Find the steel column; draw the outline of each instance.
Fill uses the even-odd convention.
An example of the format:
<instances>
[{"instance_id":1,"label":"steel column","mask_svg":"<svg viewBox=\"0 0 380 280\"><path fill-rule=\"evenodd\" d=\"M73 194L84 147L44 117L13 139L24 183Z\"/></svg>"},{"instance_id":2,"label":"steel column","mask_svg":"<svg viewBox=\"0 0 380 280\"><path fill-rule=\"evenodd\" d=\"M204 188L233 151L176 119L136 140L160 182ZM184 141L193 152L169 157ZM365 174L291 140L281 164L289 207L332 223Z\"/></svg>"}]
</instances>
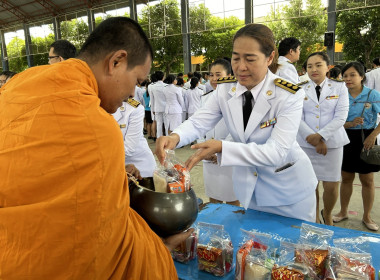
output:
<instances>
[{"instance_id":1,"label":"steel column","mask_svg":"<svg viewBox=\"0 0 380 280\"><path fill-rule=\"evenodd\" d=\"M60 20L56 17L54 17L53 20L53 24L55 40L57 40L61 39L61 29Z\"/></svg>"},{"instance_id":2,"label":"steel column","mask_svg":"<svg viewBox=\"0 0 380 280\"><path fill-rule=\"evenodd\" d=\"M245 24L249 24L254 22L254 15L253 4L253 0L245 0Z\"/></svg>"},{"instance_id":3,"label":"steel column","mask_svg":"<svg viewBox=\"0 0 380 280\"><path fill-rule=\"evenodd\" d=\"M24 30L25 42L26 55L27 59L28 67L33 67L34 65L33 54L31 46L32 45L31 38L30 34L29 25L28 25L24 23L23 26Z\"/></svg>"},{"instance_id":4,"label":"steel column","mask_svg":"<svg viewBox=\"0 0 380 280\"><path fill-rule=\"evenodd\" d=\"M8 71L9 69L9 64L8 60L7 51L4 34L4 31L2 30L0 30L1 49L1 58L3 71Z\"/></svg>"},{"instance_id":5,"label":"steel column","mask_svg":"<svg viewBox=\"0 0 380 280\"><path fill-rule=\"evenodd\" d=\"M328 14L328 18L327 31L333 32L334 36L333 37L333 46L328 46L327 49L327 54L329 57L332 65L336 64L335 63L335 41L336 21L336 0L329 0L328 3L328 10L327 8Z\"/></svg>"},{"instance_id":6,"label":"steel column","mask_svg":"<svg viewBox=\"0 0 380 280\"><path fill-rule=\"evenodd\" d=\"M136 1L134 0L129 0L130 16L130 18L136 21L137 23L138 19L137 12Z\"/></svg>"},{"instance_id":7,"label":"steel column","mask_svg":"<svg viewBox=\"0 0 380 280\"><path fill-rule=\"evenodd\" d=\"M95 28L95 20L94 11L91 9L87 9L88 25L89 29L89 33L91 33Z\"/></svg>"},{"instance_id":8,"label":"steel column","mask_svg":"<svg viewBox=\"0 0 380 280\"><path fill-rule=\"evenodd\" d=\"M183 51L184 69L185 73L191 72L191 53L190 36L189 15L189 0L181 0L181 15L182 35L183 47Z\"/></svg>"}]
</instances>

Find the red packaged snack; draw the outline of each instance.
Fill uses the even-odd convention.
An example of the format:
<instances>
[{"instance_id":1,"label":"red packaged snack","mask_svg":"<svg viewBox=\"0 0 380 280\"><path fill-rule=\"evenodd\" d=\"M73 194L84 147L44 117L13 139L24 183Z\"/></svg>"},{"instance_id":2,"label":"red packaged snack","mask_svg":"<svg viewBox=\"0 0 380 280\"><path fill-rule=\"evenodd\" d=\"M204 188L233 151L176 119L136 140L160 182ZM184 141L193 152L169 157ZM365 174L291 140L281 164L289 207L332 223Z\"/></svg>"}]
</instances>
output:
<instances>
[{"instance_id":1,"label":"red packaged snack","mask_svg":"<svg viewBox=\"0 0 380 280\"><path fill-rule=\"evenodd\" d=\"M228 233L224 231L224 226L220 225L204 223L198 223L199 233L199 239L197 247L198 265L198 269L215 275L216 276L223 276L231 271L233 267L233 246Z\"/></svg>"},{"instance_id":2,"label":"red packaged snack","mask_svg":"<svg viewBox=\"0 0 380 280\"><path fill-rule=\"evenodd\" d=\"M273 268L272 272L271 277L272 280L303 280L305 279L305 275L300 271L291 267L286 266L283 266L279 267Z\"/></svg>"}]
</instances>

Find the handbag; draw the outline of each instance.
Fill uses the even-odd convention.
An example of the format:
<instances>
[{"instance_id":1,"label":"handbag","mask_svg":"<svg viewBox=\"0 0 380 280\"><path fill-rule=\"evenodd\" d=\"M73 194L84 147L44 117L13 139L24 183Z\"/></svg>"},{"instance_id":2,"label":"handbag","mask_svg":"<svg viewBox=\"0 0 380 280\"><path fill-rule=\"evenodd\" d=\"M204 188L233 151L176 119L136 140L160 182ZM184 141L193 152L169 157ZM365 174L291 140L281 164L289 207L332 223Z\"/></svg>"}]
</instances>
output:
<instances>
[{"instance_id":1,"label":"handbag","mask_svg":"<svg viewBox=\"0 0 380 280\"><path fill-rule=\"evenodd\" d=\"M376 165L380 165L380 146L376 145L374 145L370 150L366 150L363 148L360 154L360 158L365 162L368 164ZM361 125L361 131L362 143L364 143L364 136L363 125ZM361 117L363 117L364 111L366 107L366 105L365 103L362 112ZM371 94L372 90L370 90L369 94L368 92L367 102L368 102L370 94Z\"/></svg>"}]
</instances>

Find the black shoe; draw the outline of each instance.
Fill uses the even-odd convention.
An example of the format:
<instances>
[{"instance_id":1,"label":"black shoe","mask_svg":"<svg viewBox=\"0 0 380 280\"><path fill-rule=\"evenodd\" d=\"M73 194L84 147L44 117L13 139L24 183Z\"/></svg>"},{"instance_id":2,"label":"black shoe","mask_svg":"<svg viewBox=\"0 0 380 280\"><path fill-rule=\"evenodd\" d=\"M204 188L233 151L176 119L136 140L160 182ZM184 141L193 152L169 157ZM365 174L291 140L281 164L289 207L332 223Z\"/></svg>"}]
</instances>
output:
<instances>
[{"instance_id":1,"label":"black shoe","mask_svg":"<svg viewBox=\"0 0 380 280\"><path fill-rule=\"evenodd\" d=\"M154 138L153 136L153 140L155 143L157 138L155 136Z\"/></svg>"},{"instance_id":2,"label":"black shoe","mask_svg":"<svg viewBox=\"0 0 380 280\"><path fill-rule=\"evenodd\" d=\"M143 129L143 134L146 135L147 134L147 130Z\"/></svg>"},{"instance_id":3,"label":"black shoe","mask_svg":"<svg viewBox=\"0 0 380 280\"><path fill-rule=\"evenodd\" d=\"M148 139L153 139L153 137L152 136L148 136Z\"/></svg>"}]
</instances>

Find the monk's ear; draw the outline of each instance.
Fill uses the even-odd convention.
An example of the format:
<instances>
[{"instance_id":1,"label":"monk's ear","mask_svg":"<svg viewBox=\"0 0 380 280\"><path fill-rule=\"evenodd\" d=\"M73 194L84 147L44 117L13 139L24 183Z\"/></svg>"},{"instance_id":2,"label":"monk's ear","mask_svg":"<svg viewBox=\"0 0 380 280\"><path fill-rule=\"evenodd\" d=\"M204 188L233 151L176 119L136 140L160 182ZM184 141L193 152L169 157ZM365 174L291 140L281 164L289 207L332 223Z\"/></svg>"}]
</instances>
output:
<instances>
[{"instance_id":1,"label":"monk's ear","mask_svg":"<svg viewBox=\"0 0 380 280\"><path fill-rule=\"evenodd\" d=\"M109 74L111 74L119 70L126 70L128 65L127 56L128 58L127 52L124 50L119 50L114 52L109 56L108 63L108 70Z\"/></svg>"}]
</instances>

